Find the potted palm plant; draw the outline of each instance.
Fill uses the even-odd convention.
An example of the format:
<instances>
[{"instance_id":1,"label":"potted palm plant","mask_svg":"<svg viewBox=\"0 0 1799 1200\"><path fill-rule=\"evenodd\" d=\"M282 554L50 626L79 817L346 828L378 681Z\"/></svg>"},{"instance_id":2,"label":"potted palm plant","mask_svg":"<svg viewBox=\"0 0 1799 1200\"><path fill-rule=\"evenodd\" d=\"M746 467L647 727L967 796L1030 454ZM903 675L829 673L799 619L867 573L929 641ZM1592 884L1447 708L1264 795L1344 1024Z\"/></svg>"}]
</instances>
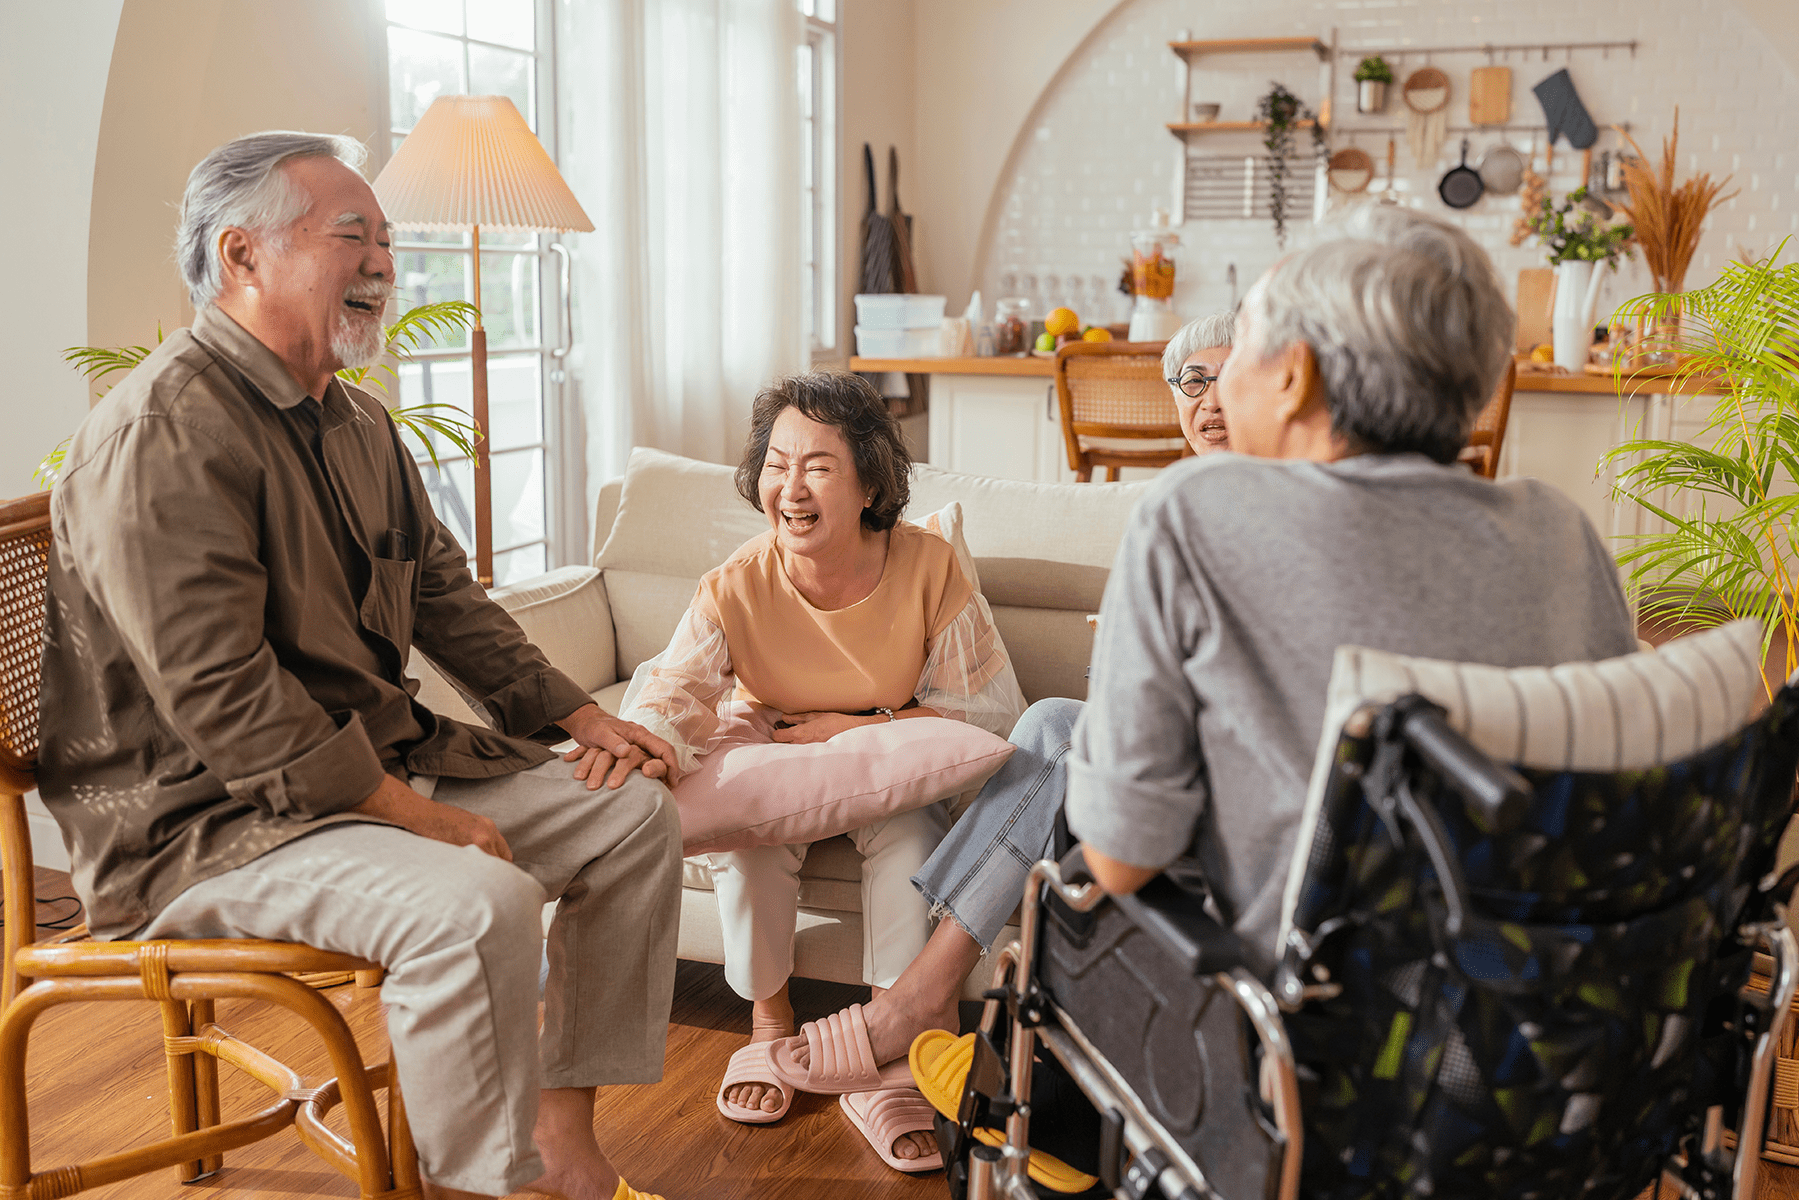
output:
<instances>
[{"instance_id":1,"label":"potted palm plant","mask_svg":"<svg viewBox=\"0 0 1799 1200\"><path fill-rule=\"evenodd\" d=\"M435 439L440 437L459 453L472 457L481 434L474 425L460 418L463 410L446 403L429 403L405 406L394 403L390 387L399 378L395 364L405 362L426 342L472 324L477 310L465 301L439 301L420 305L407 311L385 330L386 355L381 365L367 368L347 368L336 373L343 379L366 390L381 393L396 426L419 443L435 466L439 464ZM62 357L93 383L99 384L110 376L133 369L151 353L152 347L139 345L116 347L69 347ZM61 475L70 438L64 439L42 459L33 473L34 481L49 489ZM157 329L157 344L164 340L160 323Z\"/></svg>"},{"instance_id":2,"label":"potted palm plant","mask_svg":"<svg viewBox=\"0 0 1799 1200\"><path fill-rule=\"evenodd\" d=\"M1613 495L1639 505L1664 523L1666 531L1637 536L1620 556L1645 617L1681 633L1745 617L1763 622L1766 653L1778 635L1785 641L1783 679L1799 668L1799 611L1794 594L1799 568L1799 262L1776 267L1786 242L1769 260L1730 263L1713 285L1696 291L1654 293L1626 303L1619 316L1669 328L1666 317L1679 310L1674 383L1693 381L1718 395L1702 434L1694 443L1648 439L1629 441L1611 451L1604 463L1619 468ZM1623 395L1623 362L1613 368Z\"/></svg>"}]
</instances>

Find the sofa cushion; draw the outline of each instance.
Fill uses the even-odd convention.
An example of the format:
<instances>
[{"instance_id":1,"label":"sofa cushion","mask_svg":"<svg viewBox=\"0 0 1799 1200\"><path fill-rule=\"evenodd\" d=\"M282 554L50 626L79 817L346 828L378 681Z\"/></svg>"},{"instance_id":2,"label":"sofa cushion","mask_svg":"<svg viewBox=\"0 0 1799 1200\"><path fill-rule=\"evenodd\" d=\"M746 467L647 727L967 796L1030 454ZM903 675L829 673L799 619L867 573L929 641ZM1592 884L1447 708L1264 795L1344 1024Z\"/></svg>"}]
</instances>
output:
<instances>
[{"instance_id":1,"label":"sofa cushion","mask_svg":"<svg viewBox=\"0 0 1799 1200\"><path fill-rule=\"evenodd\" d=\"M814 842L980 787L1012 754L1012 744L975 726L937 716L857 726L819 743L789 744L773 742L775 713L751 704L737 702L724 715L718 743L674 789L687 854Z\"/></svg>"},{"instance_id":2,"label":"sofa cushion","mask_svg":"<svg viewBox=\"0 0 1799 1200\"><path fill-rule=\"evenodd\" d=\"M701 462L650 449L633 449L619 498L616 518L594 564L603 572L620 570L698 580L751 538L767 530L768 519L745 502L735 489L733 467Z\"/></svg>"}]
</instances>

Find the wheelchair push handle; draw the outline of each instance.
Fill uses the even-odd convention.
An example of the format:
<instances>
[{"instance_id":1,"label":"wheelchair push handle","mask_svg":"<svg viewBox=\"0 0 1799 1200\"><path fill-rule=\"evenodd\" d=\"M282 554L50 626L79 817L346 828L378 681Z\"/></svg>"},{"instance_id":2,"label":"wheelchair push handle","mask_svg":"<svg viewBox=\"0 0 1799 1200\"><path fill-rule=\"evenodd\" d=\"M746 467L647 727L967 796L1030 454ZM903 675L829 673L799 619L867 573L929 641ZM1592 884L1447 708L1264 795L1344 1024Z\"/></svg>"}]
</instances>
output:
<instances>
[{"instance_id":1,"label":"wheelchair push handle","mask_svg":"<svg viewBox=\"0 0 1799 1200\"><path fill-rule=\"evenodd\" d=\"M1415 694L1397 700L1389 711L1403 740L1466 800L1472 815L1489 830L1501 832L1516 826L1526 811L1533 793L1530 784L1513 769L1490 758L1449 725L1442 708Z\"/></svg>"}]
</instances>

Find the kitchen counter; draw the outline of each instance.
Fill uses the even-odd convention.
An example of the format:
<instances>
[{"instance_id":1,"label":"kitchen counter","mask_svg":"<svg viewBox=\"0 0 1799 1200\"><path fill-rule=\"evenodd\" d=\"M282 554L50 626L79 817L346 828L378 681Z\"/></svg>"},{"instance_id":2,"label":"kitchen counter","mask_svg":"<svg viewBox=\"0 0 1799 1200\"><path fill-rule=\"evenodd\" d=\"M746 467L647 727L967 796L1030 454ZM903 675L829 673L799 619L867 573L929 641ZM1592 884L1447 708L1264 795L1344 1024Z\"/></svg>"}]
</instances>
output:
<instances>
[{"instance_id":1,"label":"kitchen counter","mask_svg":"<svg viewBox=\"0 0 1799 1200\"><path fill-rule=\"evenodd\" d=\"M893 359L852 357L850 370L864 372L1053 378L1054 358L1031 356L1011 356ZM1617 396L1616 384L1611 374L1557 375L1520 372L1514 391L1527 392ZM1687 382L1673 387L1666 371L1631 372L1625 379L1625 395L1704 395L1705 389Z\"/></svg>"},{"instance_id":2,"label":"kitchen counter","mask_svg":"<svg viewBox=\"0 0 1799 1200\"><path fill-rule=\"evenodd\" d=\"M1499 477L1530 476L1551 484L1570 498L1618 551L1635 535L1660 531L1662 520L1611 493L1617 470L1600 464L1614 446L1636 439L1701 440L1711 406L1705 381L1676 383L1664 369L1625 376L1622 397L1611 374L1555 375L1522 372L1517 380L1499 465ZM926 458L932 465L963 473L1048 482L1072 480L1053 381L1054 358L1033 356L1002 356L982 358L850 359L851 370L930 375ZM1151 478L1153 471L1127 467L1121 477L1126 480ZM1689 498L1671 496L1668 502L1684 512Z\"/></svg>"}]
</instances>

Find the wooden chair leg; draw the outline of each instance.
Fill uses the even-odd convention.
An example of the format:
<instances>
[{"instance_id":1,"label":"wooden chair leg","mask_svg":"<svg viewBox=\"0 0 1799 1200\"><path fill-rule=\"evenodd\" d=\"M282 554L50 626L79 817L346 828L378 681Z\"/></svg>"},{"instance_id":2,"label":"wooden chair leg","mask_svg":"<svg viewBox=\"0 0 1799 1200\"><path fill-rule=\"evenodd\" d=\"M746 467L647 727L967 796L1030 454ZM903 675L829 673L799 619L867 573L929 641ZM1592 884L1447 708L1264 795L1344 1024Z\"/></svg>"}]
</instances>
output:
<instances>
[{"instance_id":1,"label":"wooden chair leg","mask_svg":"<svg viewBox=\"0 0 1799 1200\"><path fill-rule=\"evenodd\" d=\"M1118 481L1120 468L1114 465L1106 467L1106 482L1114 482Z\"/></svg>"},{"instance_id":2,"label":"wooden chair leg","mask_svg":"<svg viewBox=\"0 0 1799 1200\"><path fill-rule=\"evenodd\" d=\"M187 1002L173 1000L159 1001L165 1042L165 1056L168 1086L168 1102L172 1135L177 1137L197 1130L196 1088L194 1054L190 1047L177 1048L178 1042L191 1044L193 1026ZM189 1183L203 1175L203 1164L198 1159L179 1163L176 1168L178 1182Z\"/></svg>"},{"instance_id":3,"label":"wooden chair leg","mask_svg":"<svg viewBox=\"0 0 1799 1200\"><path fill-rule=\"evenodd\" d=\"M217 1059L211 1054L197 1054L193 1056L195 1077L196 1115L198 1127L205 1130L221 1124L221 1114ZM215 1001L209 999L193 1001L191 1007L192 1021L196 1034L203 1034L210 1028L216 1027ZM222 1155L212 1155L201 1159L202 1177L222 1170Z\"/></svg>"},{"instance_id":4,"label":"wooden chair leg","mask_svg":"<svg viewBox=\"0 0 1799 1200\"><path fill-rule=\"evenodd\" d=\"M1076 473L1076 482L1087 482L1091 481L1092 471L1092 466L1084 463Z\"/></svg>"},{"instance_id":5,"label":"wooden chair leg","mask_svg":"<svg viewBox=\"0 0 1799 1200\"><path fill-rule=\"evenodd\" d=\"M388 1094L389 1098L388 1127L392 1176L395 1190L401 1192L422 1187L415 1144L411 1133L396 1063L390 1059L387 1069Z\"/></svg>"}]
</instances>

